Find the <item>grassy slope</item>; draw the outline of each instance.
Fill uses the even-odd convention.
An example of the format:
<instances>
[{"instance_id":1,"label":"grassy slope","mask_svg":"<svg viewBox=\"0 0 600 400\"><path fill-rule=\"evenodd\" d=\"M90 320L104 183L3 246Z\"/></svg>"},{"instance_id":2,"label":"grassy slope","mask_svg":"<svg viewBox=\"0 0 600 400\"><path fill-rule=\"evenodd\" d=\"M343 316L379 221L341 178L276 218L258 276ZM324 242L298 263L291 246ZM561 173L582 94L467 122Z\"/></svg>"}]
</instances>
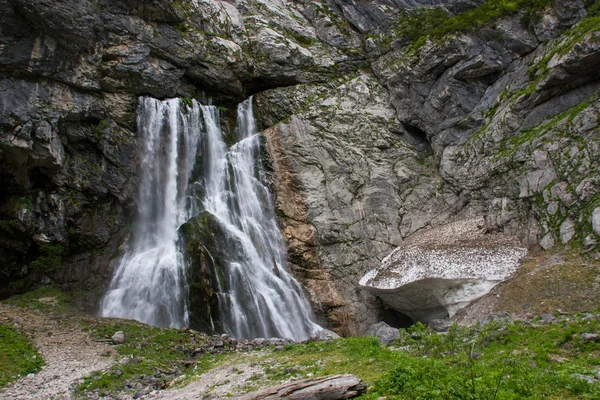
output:
<instances>
[{"instance_id":1,"label":"grassy slope","mask_svg":"<svg viewBox=\"0 0 600 400\"><path fill-rule=\"evenodd\" d=\"M44 364L44 361L40 354L35 350L25 335L18 332L13 326L5 324L0 324L0 387L4 387L18 377L39 371Z\"/></svg>"},{"instance_id":2,"label":"grassy slope","mask_svg":"<svg viewBox=\"0 0 600 400\"><path fill-rule=\"evenodd\" d=\"M95 390L103 394L136 393L136 382L157 389L183 385L197 379L204 373L216 368L234 369L244 364L258 366L263 372L252 377L243 390L248 391L294 379L340 373L352 373L363 379L370 388L365 398L390 397L404 399L519 399L524 398L585 399L600 398L600 384L596 381L590 383L580 376L593 380L600 368L600 343L583 340L581 333L600 333L600 313L560 315L554 324L544 324L538 321L493 323L480 327L462 328L456 327L447 335L434 334L421 325L401 332L400 340L392 347L383 347L373 338L351 338L286 346L282 349L270 349L190 357L190 351L208 345L213 339L192 331L153 328L133 321L84 317L78 325L99 339L106 339L119 330L125 331L126 343L115 347L120 356L129 358L131 362L116 365L104 372L98 372L85 379L78 391L83 399ZM578 257L568 254L560 261L565 267L556 279L548 279L548 274L556 274L556 263L545 260L525 265L522 277L513 282L520 284L529 279L536 290L516 289L532 294L522 298L509 291L504 295L515 301L503 305L509 312L513 304L516 311L523 310L523 304L540 304L535 295L544 300L548 296L555 300L546 309L530 307L526 310L539 313L558 308L568 309L573 299L564 293L551 296L562 285L574 294L587 290L595 281L597 265L582 264ZM10 377L35 371L44 363L23 337L9 327L2 326L2 365L23 366L2 375ZM42 289L7 301L24 308L42 309L46 312L74 315L65 304L69 299L53 289ZM582 305L581 311L592 310L600 305L597 300ZM569 304L556 303L561 299ZM78 319L68 318L75 323Z\"/></svg>"},{"instance_id":3,"label":"grassy slope","mask_svg":"<svg viewBox=\"0 0 600 400\"><path fill-rule=\"evenodd\" d=\"M519 399L526 398L587 399L600 398L600 385L583 380L579 375L593 378L600 367L600 343L582 341L581 333L600 332L600 324L596 316L571 315L553 324L531 323L490 323L481 327L464 328L456 327L447 335L434 334L421 325L401 332L401 338L394 348L382 347L375 338L352 338L285 346L283 350L270 349L239 353L203 356L191 365L184 366L183 362L187 355L179 349L196 347L200 344L193 333L147 327L140 324L119 322L93 327L101 337L117 329L124 329L129 343L117 347L120 354L134 356L139 362L115 366L111 371L91 377L80 387L83 393L99 389L101 394L121 391L125 382L152 376L158 369L177 371L178 380L185 383L198 378L203 373L215 367L231 367L244 363L258 365L265 371L246 385L247 391L293 379L341 373L352 373L363 379L371 389L366 398L376 398L384 396L406 399Z\"/></svg>"}]
</instances>

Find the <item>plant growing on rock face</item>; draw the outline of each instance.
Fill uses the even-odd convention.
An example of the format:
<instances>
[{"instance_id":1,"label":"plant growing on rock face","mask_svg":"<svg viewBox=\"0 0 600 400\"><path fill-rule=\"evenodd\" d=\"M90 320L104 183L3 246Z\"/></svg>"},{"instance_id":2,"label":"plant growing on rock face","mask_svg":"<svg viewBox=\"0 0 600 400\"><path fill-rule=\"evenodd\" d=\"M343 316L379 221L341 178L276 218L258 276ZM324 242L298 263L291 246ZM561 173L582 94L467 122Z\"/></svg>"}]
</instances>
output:
<instances>
[{"instance_id":1,"label":"plant growing on rock face","mask_svg":"<svg viewBox=\"0 0 600 400\"><path fill-rule=\"evenodd\" d=\"M543 8L552 3L552 0L488 0L479 6L465 11L451 17L443 8L419 8L401 12L394 30L396 36L409 39L417 49L424 45L427 39L441 39L450 35L470 32L481 28L503 17L523 11L525 22L530 23L536 19L539 11Z\"/></svg>"},{"instance_id":2,"label":"plant growing on rock face","mask_svg":"<svg viewBox=\"0 0 600 400\"><path fill-rule=\"evenodd\" d=\"M30 268L37 271L40 271L45 274L51 274L59 269L63 263L63 257L67 255L67 250L62 244L43 244L40 249L40 256L30 263Z\"/></svg>"},{"instance_id":3,"label":"plant growing on rock face","mask_svg":"<svg viewBox=\"0 0 600 400\"><path fill-rule=\"evenodd\" d=\"M193 106L193 99L190 97L182 97L181 100L185 107L190 108Z\"/></svg>"}]
</instances>

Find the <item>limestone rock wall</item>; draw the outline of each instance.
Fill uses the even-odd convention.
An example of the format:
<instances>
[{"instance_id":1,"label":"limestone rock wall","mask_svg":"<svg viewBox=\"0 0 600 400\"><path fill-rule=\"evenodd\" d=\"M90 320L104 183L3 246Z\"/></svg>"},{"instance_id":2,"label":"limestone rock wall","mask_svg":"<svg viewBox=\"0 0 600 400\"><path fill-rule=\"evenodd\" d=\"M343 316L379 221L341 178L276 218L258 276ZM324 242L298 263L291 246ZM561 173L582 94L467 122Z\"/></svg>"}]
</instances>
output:
<instances>
[{"instance_id":1,"label":"limestone rock wall","mask_svg":"<svg viewBox=\"0 0 600 400\"><path fill-rule=\"evenodd\" d=\"M254 93L278 210L293 270L303 282L321 322L343 334L358 334L378 319L381 307L376 298L358 287L358 280L399 244L417 231L455 220L485 215L489 230L518 235L527 244L540 243L545 249L560 243L581 244L591 251L598 251L599 167L598 163L599 77L598 21L587 13L591 3L581 0L555 1L523 25L523 14L512 14L475 31L427 41L417 51L394 28L401 10L438 6L456 14L482 4L479 0L418 1L290 0L127 0L0 0L0 219L1 297L45 280L90 291L91 306L110 277L110 262L124 241L136 210L137 142L135 112L139 95L209 98L223 109L222 122L229 127L236 103Z\"/></svg>"},{"instance_id":2,"label":"limestone rock wall","mask_svg":"<svg viewBox=\"0 0 600 400\"><path fill-rule=\"evenodd\" d=\"M237 103L254 91L302 82L325 81L336 75L345 75L358 61L346 53L361 45L357 34L341 41L340 49L319 40L311 23L294 5L276 1L240 1L234 5L223 1L154 0L149 1L1 0L0 6L0 178L3 188L0 198L0 297L20 291L42 281L54 281L61 285L90 291L88 306L94 305L111 275L110 260L118 255L118 248L124 241L136 211L137 153L136 114L138 96L211 98L225 108L223 122L228 128ZM330 26L324 28L325 36L343 36L338 28ZM317 9L309 13L314 20L322 19Z\"/></svg>"}]
</instances>

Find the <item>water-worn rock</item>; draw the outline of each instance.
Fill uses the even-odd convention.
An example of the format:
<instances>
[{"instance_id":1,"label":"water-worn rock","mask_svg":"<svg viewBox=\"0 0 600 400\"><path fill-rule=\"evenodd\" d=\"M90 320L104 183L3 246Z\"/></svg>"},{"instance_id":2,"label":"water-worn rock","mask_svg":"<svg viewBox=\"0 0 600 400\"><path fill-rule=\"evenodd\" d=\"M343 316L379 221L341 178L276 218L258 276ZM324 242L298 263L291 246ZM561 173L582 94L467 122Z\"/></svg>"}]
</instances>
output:
<instances>
[{"instance_id":1,"label":"water-worn rock","mask_svg":"<svg viewBox=\"0 0 600 400\"><path fill-rule=\"evenodd\" d=\"M487 293L496 285L511 276L527 252L515 238L497 234L485 234L485 222L483 218L460 221L415 234L383 260L381 267L370 271L360 280L360 285L378 296L390 307L408 316L415 321L428 322L432 320L452 317L457 310Z\"/></svg>"},{"instance_id":2,"label":"water-worn rock","mask_svg":"<svg viewBox=\"0 0 600 400\"><path fill-rule=\"evenodd\" d=\"M323 311L324 322L339 333L357 335L377 321L379 305L368 292L356 290L358 281L366 271L375 267L403 238L428 225L442 221L461 208L462 201L434 172L434 166L425 160L428 152L427 142L417 134L396 123L387 93L371 74L362 74L354 78L320 86L299 86L268 91L256 95L258 117L264 126L272 126L264 131L274 171L276 202L284 227L283 232L290 245L290 260L298 276L307 288L315 310Z\"/></svg>"},{"instance_id":3,"label":"water-worn rock","mask_svg":"<svg viewBox=\"0 0 600 400\"><path fill-rule=\"evenodd\" d=\"M452 326L452 322L450 320L446 319L433 319L428 322L428 325L433 331L438 332L447 332L450 328Z\"/></svg>"},{"instance_id":4,"label":"water-worn rock","mask_svg":"<svg viewBox=\"0 0 600 400\"><path fill-rule=\"evenodd\" d=\"M600 337L598 334L590 333L582 333L580 336L581 339L583 343L596 342L600 341Z\"/></svg>"},{"instance_id":5,"label":"water-worn rock","mask_svg":"<svg viewBox=\"0 0 600 400\"><path fill-rule=\"evenodd\" d=\"M321 329L316 336L317 341L318 340L329 340L336 339L340 338L340 336L334 332L326 329Z\"/></svg>"},{"instance_id":6,"label":"water-worn rock","mask_svg":"<svg viewBox=\"0 0 600 400\"><path fill-rule=\"evenodd\" d=\"M595 209L594 210L592 214L592 226L595 233L600 236L600 207L599 207Z\"/></svg>"}]
</instances>

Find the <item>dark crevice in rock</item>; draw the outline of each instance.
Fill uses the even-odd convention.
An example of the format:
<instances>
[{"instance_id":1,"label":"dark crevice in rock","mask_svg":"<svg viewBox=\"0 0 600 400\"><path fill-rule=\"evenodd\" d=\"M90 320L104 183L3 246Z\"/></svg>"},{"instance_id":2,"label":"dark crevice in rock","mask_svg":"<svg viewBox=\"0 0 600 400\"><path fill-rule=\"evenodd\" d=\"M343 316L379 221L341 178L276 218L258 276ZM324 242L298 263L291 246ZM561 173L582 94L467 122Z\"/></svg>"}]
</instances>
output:
<instances>
[{"instance_id":1,"label":"dark crevice in rock","mask_svg":"<svg viewBox=\"0 0 600 400\"><path fill-rule=\"evenodd\" d=\"M394 328L407 328L413 325L414 321L406 315L394 309L383 306L381 306L380 313L380 319L384 322L390 326Z\"/></svg>"},{"instance_id":2,"label":"dark crevice in rock","mask_svg":"<svg viewBox=\"0 0 600 400\"><path fill-rule=\"evenodd\" d=\"M427 133L418 127L414 125L407 123L402 122L402 125L406 133L404 137L407 141L414 146L421 152L428 154L432 154L432 148L430 142L429 142Z\"/></svg>"},{"instance_id":3,"label":"dark crevice in rock","mask_svg":"<svg viewBox=\"0 0 600 400\"><path fill-rule=\"evenodd\" d=\"M52 172L46 168L42 167L34 167L29 170L29 177L30 189L35 190L39 190L50 191L57 186L52 183Z\"/></svg>"},{"instance_id":4,"label":"dark crevice in rock","mask_svg":"<svg viewBox=\"0 0 600 400\"><path fill-rule=\"evenodd\" d=\"M305 84L305 82L301 82L293 80L286 80L278 81L274 80L269 77L263 78L256 78L246 83L245 88L246 97L268 90L288 87ZM310 82L313 83L326 83L327 80L316 82Z\"/></svg>"}]
</instances>

